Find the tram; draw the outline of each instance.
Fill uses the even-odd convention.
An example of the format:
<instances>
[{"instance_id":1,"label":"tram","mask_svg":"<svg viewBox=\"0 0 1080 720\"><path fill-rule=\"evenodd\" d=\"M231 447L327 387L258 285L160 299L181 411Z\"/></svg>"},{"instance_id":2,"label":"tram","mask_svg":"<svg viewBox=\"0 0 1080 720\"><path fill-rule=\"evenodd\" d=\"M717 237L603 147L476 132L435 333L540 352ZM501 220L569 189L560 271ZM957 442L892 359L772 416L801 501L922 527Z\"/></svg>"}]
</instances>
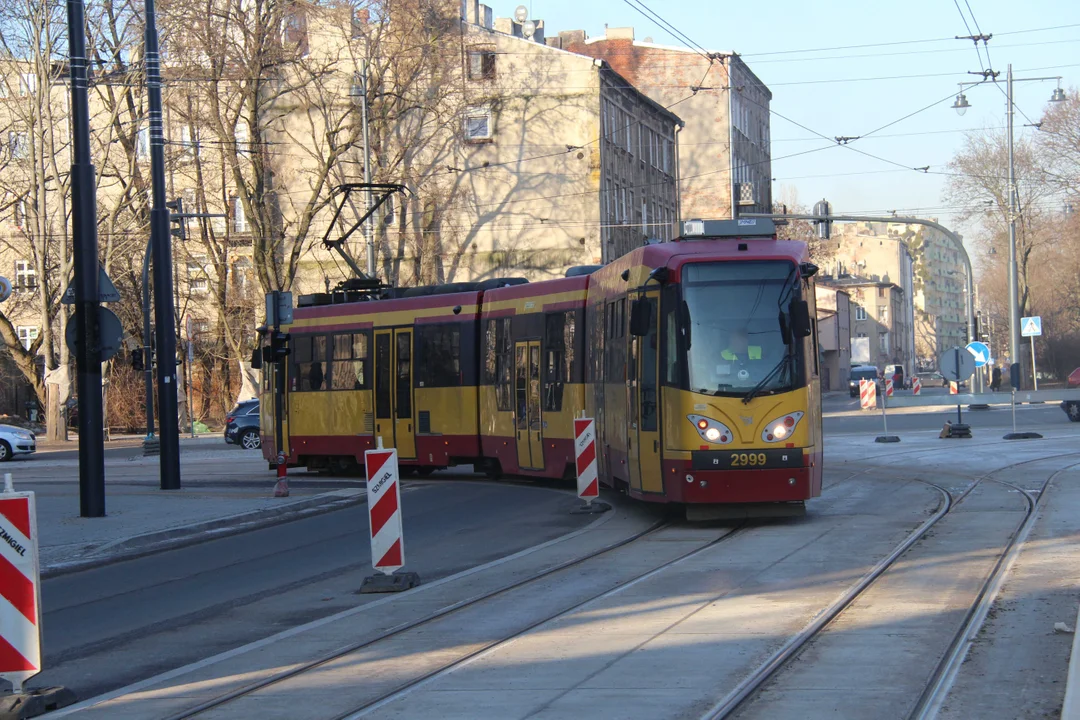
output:
<instances>
[{"instance_id":1,"label":"tram","mask_svg":"<svg viewBox=\"0 0 1080 720\"><path fill-rule=\"evenodd\" d=\"M573 419L584 415L595 418L600 481L644 502L685 504L690 519L802 514L805 500L820 495L822 472L821 402L814 299L814 267L804 242L777 240L772 220L684 221L676 241L648 244L607 265L572 269L565 278L532 283L513 278L421 288L345 292L301 297L289 332L291 352L285 364L285 452L289 464L316 469L359 469L365 449L396 446L403 471L425 474L439 468L468 464L490 476L513 475L570 479L574 472ZM274 464L274 370L268 362L261 406L264 456Z\"/></svg>"}]
</instances>

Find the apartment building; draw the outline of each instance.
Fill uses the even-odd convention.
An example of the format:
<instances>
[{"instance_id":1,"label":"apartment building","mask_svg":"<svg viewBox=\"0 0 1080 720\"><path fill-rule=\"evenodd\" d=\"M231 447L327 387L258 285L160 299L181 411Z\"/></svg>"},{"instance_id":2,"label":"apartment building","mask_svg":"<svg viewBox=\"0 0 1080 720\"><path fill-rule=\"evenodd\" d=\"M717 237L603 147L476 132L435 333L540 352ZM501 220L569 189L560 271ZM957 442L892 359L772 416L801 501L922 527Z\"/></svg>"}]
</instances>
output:
<instances>
[{"instance_id":1,"label":"apartment building","mask_svg":"<svg viewBox=\"0 0 1080 720\"><path fill-rule=\"evenodd\" d=\"M818 285L843 291L850 297L850 364L871 364L881 369L890 364L902 364L909 374L914 361L912 345L906 340L911 337L910 325L904 311L906 303L904 290L896 283L877 277L866 277L847 275L836 277L826 275L818 278Z\"/></svg>"},{"instance_id":2,"label":"apartment building","mask_svg":"<svg viewBox=\"0 0 1080 720\"><path fill-rule=\"evenodd\" d=\"M816 297L817 329L819 344L822 390L827 391L846 390L851 366L851 321L852 313L850 295L844 290L819 283L815 290Z\"/></svg>"},{"instance_id":3,"label":"apartment building","mask_svg":"<svg viewBox=\"0 0 1080 720\"><path fill-rule=\"evenodd\" d=\"M559 33L546 41L569 51L602 59L631 84L664 107L673 107L686 124L679 134L679 182L681 209L683 218L731 218L737 207L746 212L772 212L770 113L771 92L736 53L709 53L708 57L694 50L655 43L650 38L636 39L633 27L607 28L603 36L589 38L580 30Z\"/></svg>"}]
</instances>

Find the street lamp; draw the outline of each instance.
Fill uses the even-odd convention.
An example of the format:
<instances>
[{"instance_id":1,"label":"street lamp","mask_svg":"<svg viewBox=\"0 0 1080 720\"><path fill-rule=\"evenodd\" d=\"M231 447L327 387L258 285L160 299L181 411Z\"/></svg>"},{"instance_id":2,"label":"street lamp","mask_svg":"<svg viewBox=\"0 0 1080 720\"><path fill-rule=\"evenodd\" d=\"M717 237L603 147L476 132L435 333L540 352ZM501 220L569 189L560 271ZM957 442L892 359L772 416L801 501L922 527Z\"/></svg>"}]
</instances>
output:
<instances>
[{"instance_id":1,"label":"street lamp","mask_svg":"<svg viewBox=\"0 0 1080 720\"><path fill-rule=\"evenodd\" d=\"M1007 68L1006 88L1008 149L1009 227L1009 249L1008 282L1010 329L1009 341L1010 363L1014 365L1019 364L1020 322L1016 237L1016 220L1019 213L1014 159L1014 113L1013 86L1014 82L1043 81L1056 80L1057 86L1050 98L1050 102L1057 103L1064 101L1066 97L1061 87L1061 76L1014 79L1011 64ZM964 88L982 84L985 80L981 82L959 83L960 92L952 106L961 116L970 105L963 93Z\"/></svg>"}]
</instances>

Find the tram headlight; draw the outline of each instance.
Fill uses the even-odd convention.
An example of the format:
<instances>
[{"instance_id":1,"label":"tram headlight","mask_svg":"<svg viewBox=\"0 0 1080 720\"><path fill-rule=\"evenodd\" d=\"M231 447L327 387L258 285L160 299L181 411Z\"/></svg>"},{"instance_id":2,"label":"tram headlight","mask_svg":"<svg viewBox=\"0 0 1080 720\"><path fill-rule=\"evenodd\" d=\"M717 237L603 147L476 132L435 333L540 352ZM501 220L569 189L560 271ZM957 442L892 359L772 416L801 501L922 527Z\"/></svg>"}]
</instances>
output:
<instances>
[{"instance_id":1,"label":"tram headlight","mask_svg":"<svg viewBox=\"0 0 1080 720\"><path fill-rule=\"evenodd\" d=\"M722 445L731 443L733 439L733 434L725 424L710 418L698 415L688 415L687 418L695 427L700 437L707 442Z\"/></svg>"},{"instance_id":2,"label":"tram headlight","mask_svg":"<svg viewBox=\"0 0 1080 720\"><path fill-rule=\"evenodd\" d=\"M762 441L771 443L783 441L791 436L799 422L803 418L805 413L798 411L787 413L787 414L768 423L762 433Z\"/></svg>"}]
</instances>

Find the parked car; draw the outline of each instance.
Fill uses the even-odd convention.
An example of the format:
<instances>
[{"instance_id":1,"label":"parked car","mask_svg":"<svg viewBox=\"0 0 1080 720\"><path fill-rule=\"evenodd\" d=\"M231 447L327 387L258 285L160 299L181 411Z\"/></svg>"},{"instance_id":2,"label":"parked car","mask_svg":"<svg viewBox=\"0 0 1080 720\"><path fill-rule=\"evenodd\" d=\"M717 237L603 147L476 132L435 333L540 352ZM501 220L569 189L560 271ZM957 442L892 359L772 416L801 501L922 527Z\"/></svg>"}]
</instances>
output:
<instances>
[{"instance_id":1,"label":"parked car","mask_svg":"<svg viewBox=\"0 0 1080 720\"><path fill-rule=\"evenodd\" d=\"M17 455L30 454L36 452L36 438L33 432L13 425L0 424L0 462L8 461Z\"/></svg>"},{"instance_id":2,"label":"parked car","mask_svg":"<svg viewBox=\"0 0 1080 720\"><path fill-rule=\"evenodd\" d=\"M941 373L934 371L928 372L920 372L916 374L922 385L929 387L937 386L944 387L948 387L948 382Z\"/></svg>"},{"instance_id":3,"label":"parked car","mask_svg":"<svg viewBox=\"0 0 1080 720\"><path fill-rule=\"evenodd\" d=\"M260 424L260 404L258 399L240 402L227 416L224 437L226 443L239 445L242 449L259 449L261 445Z\"/></svg>"},{"instance_id":4,"label":"parked car","mask_svg":"<svg viewBox=\"0 0 1080 720\"><path fill-rule=\"evenodd\" d=\"M871 380L877 382L879 379L879 374L877 366L864 365L851 366L849 382L849 391L850 397L855 397L859 396L860 388L859 390L860 380Z\"/></svg>"},{"instance_id":5,"label":"parked car","mask_svg":"<svg viewBox=\"0 0 1080 720\"><path fill-rule=\"evenodd\" d=\"M1063 401L1061 407L1072 422L1080 422L1080 401ZM1067 388L1080 388L1080 368L1076 368L1067 378Z\"/></svg>"}]
</instances>

